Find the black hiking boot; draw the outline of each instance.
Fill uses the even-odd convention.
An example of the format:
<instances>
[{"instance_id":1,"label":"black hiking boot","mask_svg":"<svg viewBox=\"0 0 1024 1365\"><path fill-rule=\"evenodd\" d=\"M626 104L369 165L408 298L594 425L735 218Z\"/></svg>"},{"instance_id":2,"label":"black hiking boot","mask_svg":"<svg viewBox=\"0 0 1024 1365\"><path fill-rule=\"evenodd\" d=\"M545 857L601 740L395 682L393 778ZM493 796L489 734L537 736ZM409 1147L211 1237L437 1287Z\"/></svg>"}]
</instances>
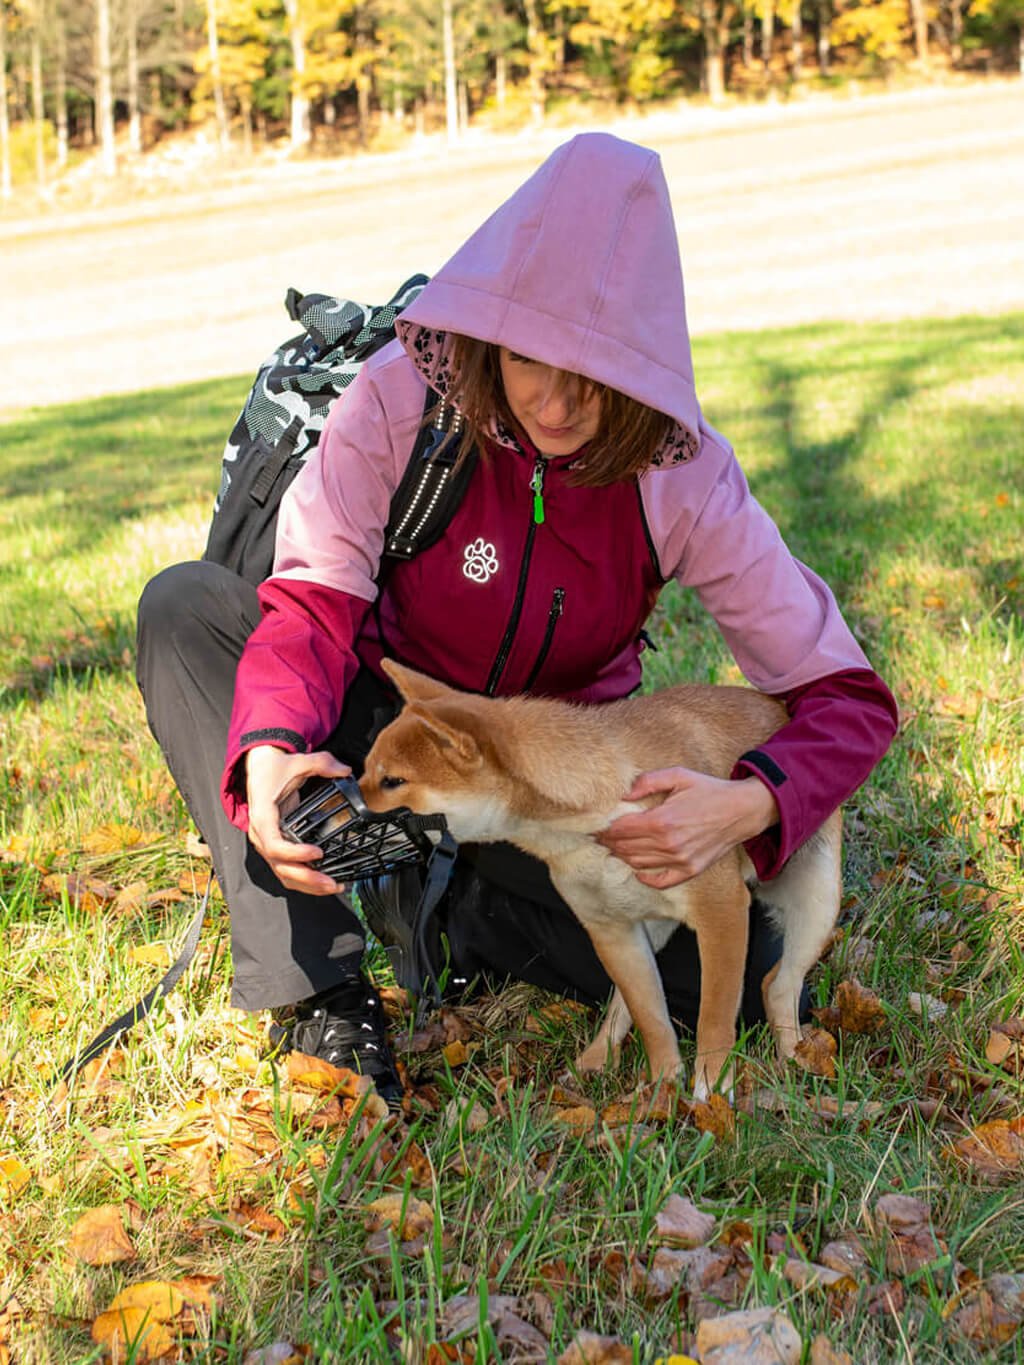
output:
<instances>
[{"instance_id":1,"label":"black hiking boot","mask_svg":"<svg viewBox=\"0 0 1024 1365\"><path fill-rule=\"evenodd\" d=\"M338 984L277 1012L268 1032L271 1045L282 1052L297 1051L320 1058L336 1066L345 1067L370 1076L374 1081L378 1093L393 1110L399 1108L403 1089L387 1037L383 1010L378 992L358 970Z\"/></svg>"}]
</instances>

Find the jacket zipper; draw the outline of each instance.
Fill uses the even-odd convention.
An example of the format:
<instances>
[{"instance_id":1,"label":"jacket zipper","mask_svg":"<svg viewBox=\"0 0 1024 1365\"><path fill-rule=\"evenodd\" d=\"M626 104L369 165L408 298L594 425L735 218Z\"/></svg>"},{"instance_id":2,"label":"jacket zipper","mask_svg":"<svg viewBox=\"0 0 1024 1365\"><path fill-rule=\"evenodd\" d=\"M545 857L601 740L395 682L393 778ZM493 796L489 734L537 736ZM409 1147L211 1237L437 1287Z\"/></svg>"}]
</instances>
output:
<instances>
[{"instance_id":1,"label":"jacket zipper","mask_svg":"<svg viewBox=\"0 0 1024 1365\"><path fill-rule=\"evenodd\" d=\"M529 485L533 495L533 506L522 558L515 596L507 626L489 675L485 690L486 695L493 696L507 663L522 611L533 545L537 527L544 522L543 486L547 463L542 456L538 456L535 462Z\"/></svg>"},{"instance_id":2,"label":"jacket zipper","mask_svg":"<svg viewBox=\"0 0 1024 1365\"><path fill-rule=\"evenodd\" d=\"M531 689L547 657L550 650L558 621L563 613L566 593L564 588L556 587L554 591L545 633L540 650L525 684L523 690L527 692Z\"/></svg>"}]
</instances>

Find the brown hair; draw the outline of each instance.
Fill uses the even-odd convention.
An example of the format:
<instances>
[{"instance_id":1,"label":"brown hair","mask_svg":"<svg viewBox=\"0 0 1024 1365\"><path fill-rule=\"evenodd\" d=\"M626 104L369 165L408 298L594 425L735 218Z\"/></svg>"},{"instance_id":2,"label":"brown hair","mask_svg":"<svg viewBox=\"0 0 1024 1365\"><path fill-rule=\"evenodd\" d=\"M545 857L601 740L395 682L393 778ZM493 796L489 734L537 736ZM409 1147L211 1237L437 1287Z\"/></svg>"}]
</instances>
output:
<instances>
[{"instance_id":1,"label":"brown hair","mask_svg":"<svg viewBox=\"0 0 1024 1365\"><path fill-rule=\"evenodd\" d=\"M601 487L633 477L645 470L670 433L674 419L606 385L583 379L584 393L596 392L600 397L600 425L573 475L574 484ZM495 421L518 434L521 430L508 405L501 377L499 346L460 334L450 335L452 380L448 396L463 414L464 422L460 458L490 432Z\"/></svg>"}]
</instances>

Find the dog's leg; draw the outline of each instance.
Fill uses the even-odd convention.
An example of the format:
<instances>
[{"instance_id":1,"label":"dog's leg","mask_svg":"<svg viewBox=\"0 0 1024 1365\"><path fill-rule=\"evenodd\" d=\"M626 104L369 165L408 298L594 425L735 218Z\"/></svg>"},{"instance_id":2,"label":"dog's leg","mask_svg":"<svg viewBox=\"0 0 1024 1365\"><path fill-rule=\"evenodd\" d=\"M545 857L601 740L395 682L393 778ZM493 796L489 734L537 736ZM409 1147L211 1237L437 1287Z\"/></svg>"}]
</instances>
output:
<instances>
[{"instance_id":1,"label":"dog's leg","mask_svg":"<svg viewBox=\"0 0 1024 1365\"><path fill-rule=\"evenodd\" d=\"M781 959L763 979L762 992L767 1019L773 1031L779 1059L791 1058L802 1035L799 1020L799 1001L805 977L820 955L839 915L841 896L841 818L838 812L792 856L779 877L759 888L758 892L778 918L784 933L784 945Z\"/></svg>"},{"instance_id":2,"label":"dog's leg","mask_svg":"<svg viewBox=\"0 0 1024 1365\"><path fill-rule=\"evenodd\" d=\"M611 1000L600 1027L592 1042L576 1058L576 1068L583 1073L595 1073L604 1070L606 1066L617 1066L622 1045L632 1025L632 1017L619 988L615 987Z\"/></svg>"},{"instance_id":3,"label":"dog's leg","mask_svg":"<svg viewBox=\"0 0 1024 1365\"><path fill-rule=\"evenodd\" d=\"M622 1000L626 1013L617 1010L611 1025L607 1019L597 1037L579 1060L590 1055L601 1067L607 1055L608 1040L619 1032L618 1043L625 1037L630 1017L636 1025L645 1046L651 1079L672 1078L678 1073L681 1063L676 1035L669 1016L667 1005L651 942L642 922L616 923L590 921L586 926L597 955L617 988L608 1017L615 1009L617 998ZM594 1051L603 1032L605 1036L602 1053Z\"/></svg>"},{"instance_id":4,"label":"dog's leg","mask_svg":"<svg viewBox=\"0 0 1024 1365\"><path fill-rule=\"evenodd\" d=\"M741 1001L747 953L749 894L741 878L723 862L712 873L715 882L703 889L692 924L696 934L701 967L701 992L696 1035L696 1061L693 1087L696 1098L704 1100L717 1085L729 1093L732 1088L730 1056L736 1041L736 1021Z\"/></svg>"}]
</instances>

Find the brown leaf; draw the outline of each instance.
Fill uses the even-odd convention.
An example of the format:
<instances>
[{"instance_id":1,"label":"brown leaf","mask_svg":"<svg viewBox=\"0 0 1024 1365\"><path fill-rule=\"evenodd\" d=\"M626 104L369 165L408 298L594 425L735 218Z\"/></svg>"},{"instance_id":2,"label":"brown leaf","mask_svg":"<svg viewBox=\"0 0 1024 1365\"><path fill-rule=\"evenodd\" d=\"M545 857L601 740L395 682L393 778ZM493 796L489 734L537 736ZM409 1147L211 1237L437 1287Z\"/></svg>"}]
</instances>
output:
<instances>
[{"instance_id":1,"label":"brown leaf","mask_svg":"<svg viewBox=\"0 0 1024 1365\"><path fill-rule=\"evenodd\" d=\"M856 978L839 983L836 989L835 1000L840 1016L840 1026L844 1031L859 1034L872 1034L884 1027L886 1020L885 1009L877 995L863 986Z\"/></svg>"},{"instance_id":2,"label":"brown leaf","mask_svg":"<svg viewBox=\"0 0 1024 1365\"><path fill-rule=\"evenodd\" d=\"M829 1242L822 1247L819 1256L821 1263L833 1270L856 1277L867 1268L869 1261L867 1253L856 1233L847 1231L840 1237Z\"/></svg>"},{"instance_id":3,"label":"brown leaf","mask_svg":"<svg viewBox=\"0 0 1024 1365\"><path fill-rule=\"evenodd\" d=\"M711 1095L707 1101L695 1101L690 1108L690 1118L699 1131L709 1133L718 1141L723 1142L732 1140L735 1134L735 1113L726 1098L717 1092Z\"/></svg>"},{"instance_id":4,"label":"brown leaf","mask_svg":"<svg viewBox=\"0 0 1024 1365\"><path fill-rule=\"evenodd\" d=\"M288 1076L293 1085L323 1093L334 1092L344 1097L356 1099L374 1088L371 1078L347 1068L337 1067L321 1058L293 1051L288 1053L286 1063Z\"/></svg>"},{"instance_id":5,"label":"brown leaf","mask_svg":"<svg viewBox=\"0 0 1024 1365\"><path fill-rule=\"evenodd\" d=\"M86 1211L73 1225L69 1238L69 1250L77 1259L94 1266L113 1264L134 1259L135 1249L125 1229L120 1208L114 1205L108 1204Z\"/></svg>"},{"instance_id":6,"label":"brown leaf","mask_svg":"<svg viewBox=\"0 0 1024 1365\"><path fill-rule=\"evenodd\" d=\"M874 1316L895 1316L902 1312L905 1305L906 1295L901 1281L883 1281L871 1285L865 1292L864 1306L868 1314Z\"/></svg>"},{"instance_id":7,"label":"brown leaf","mask_svg":"<svg viewBox=\"0 0 1024 1365\"><path fill-rule=\"evenodd\" d=\"M958 1330L969 1339L985 1347L992 1347L1009 1341L1016 1333L1021 1324L1020 1317L1003 1307L983 1285L971 1294L970 1300L953 1315L953 1321Z\"/></svg>"},{"instance_id":8,"label":"brown leaf","mask_svg":"<svg viewBox=\"0 0 1024 1365\"><path fill-rule=\"evenodd\" d=\"M853 1357L843 1350L834 1347L824 1333L819 1333L812 1342L809 1359L809 1365L854 1365Z\"/></svg>"},{"instance_id":9,"label":"brown leaf","mask_svg":"<svg viewBox=\"0 0 1024 1365\"><path fill-rule=\"evenodd\" d=\"M590 1131L596 1122L596 1111L588 1105L582 1105L571 1108L555 1110L552 1116L554 1121L571 1129L574 1133L579 1134Z\"/></svg>"},{"instance_id":10,"label":"brown leaf","mask_svg":"<svg viewBox=\"0 0 1024 1365\"><path fill-rule=\"evenodd\" d=\"M110 884L92 876L76 873L67 874L50 874L42 879L41 890L52 899L61 900L66 892L69 901L88 913L94 913L103 905L116 900L118 890Z\"/></svg>"},{"instance_id":11,"label":"brown leaf","mask_svg":"<svg viewBox=\"0 0 1024 1365\"><path fill-rule=\"evenodd\" d=\"M470 1057L470 1052L465 1043L460 1039L456 1039L444 1045L442 1049L442 1054L449 1067L455 1068L465 1065Z\"/></svg>"},{"instance_id":12,"label":"brown leaf","mask_svg":"<svg viewBox=\"0 0 1024 1365\"><path fill-rule=\"evenodd\" d=\"M836 1040L831 1033L822 1028L807 1027L795 1048L794 1058L798 1065L812 1074L832 1079L837 1076L835 1061L837 1050Z\"/></svg>"},{"instance_id":13,"label":"brown leaf","mask_svg":"<svg viewBox=\"0 0 1024 1365\"><path fill-rule=\"evenodd\" d=\"M801 1357L802 1342L799 1334L787 1316L771 1307L730 1313L703 1319L697 1329L697 1349L702 1365L796 1365Z\"/></svg>"},{"instance_id":14,"label":"brown leaf","mask_svg":"<svg viewBox=\"0 0 1024 1365\"><path fill-rule=\"evenodd\" d=\"M976 1127L965 1137L945 1149L945 1154L960 1160L985 1179L996 1180L1020 1170L1024 1165L1024 1115L1009 1121L1001 1119L986 1122Z\"/></svg>"},{"instance_id":15,"label":"brown leaf","mask_svg":"<svg viewBox=\"0 0 1024 1365\"><path fill-rule=\"evenodd\" d=\"M516 1361L520 1365L530 1365L534 1362L544 1362L548 1359L549 1341L536 1327L514 1313L505 1311L498 1319L494 1327L497 1344L502 1350L502 1358Z\"/></svg>"},{"instance_id":16,"label":"brown leaf","mask_svg":"<svg viewBox=\"0 0 1024 1365\"><path fill-rule=\"evenodd\" d=\"M671 1194L656 1217L656 1236L659 1241L672 1247L692 1248L709 1242L714 1232L716 1220L712 1215L701 1212L691 1201L676 1194Z\"/></svg>"},{"instance_id":17,"label":"brown leaf","mask_svg":"<svg viewBox=\"0 0 1024 1365\"><path fill-rule=\"evenodd\" d=\"M903 1233L929 1228L931 1221L930 1207L919 1199L905 1195L891 1193L879 1197L874 1206L874 1213L881 1226L889 1231Z\"/></svg>"},{"instance_id":18,"label":"brown leaf","mask_svg":"<svg viewBox=\"0 0 1024 1365\"><path fill-rule=\"evenodd\" d=\"M633 1365L634 1356L632 1346L624 1344L619 1337L602 1336L586 1331L580 1331L575 1337L571 1345L557 1359L557 1365Z\"/></svg>"},{"instance_id":19,"label":"brown leaf","mask_svg":"<svg viewBox=\"0 0 1024 1365\"><path fill-rule=\"evenodd\" d=\"M405 1241L427 1233L434 1226L434 1212L432 1206L417 1198L399 1193L391 1193L371 1201L365 1207L365 1225L372 1230L390 1227L401 1240Z\"/></svg>"},{"instance_id":20,"label":"brown leaf","mask_svg":"<svg viewBox=\"0 0 1024 1365\"><path fill-rule=\"evenodd\" d=\"M228 1215L228 1221L247 1232L264 1235L270 1240L280 1240L286 1235L286 1226L279 1217L261 1206L239 1201Z\"/></svg>"},{"instance_id":21,"label":"brown leaf","mask_svg":"<svg viewBox=\"0 0 1024 1365\"><path fill-rule=\"evenodd\" d=\"M793 1257L788 1257L783 1267L783 1272L786 1279L798 1289L805 1291L816 1289L833 1291L839 1293L852 1293L858 1289L857 1281L846 1271L838 1271L824 1265Z\"/></svg>"}]
</instances>

